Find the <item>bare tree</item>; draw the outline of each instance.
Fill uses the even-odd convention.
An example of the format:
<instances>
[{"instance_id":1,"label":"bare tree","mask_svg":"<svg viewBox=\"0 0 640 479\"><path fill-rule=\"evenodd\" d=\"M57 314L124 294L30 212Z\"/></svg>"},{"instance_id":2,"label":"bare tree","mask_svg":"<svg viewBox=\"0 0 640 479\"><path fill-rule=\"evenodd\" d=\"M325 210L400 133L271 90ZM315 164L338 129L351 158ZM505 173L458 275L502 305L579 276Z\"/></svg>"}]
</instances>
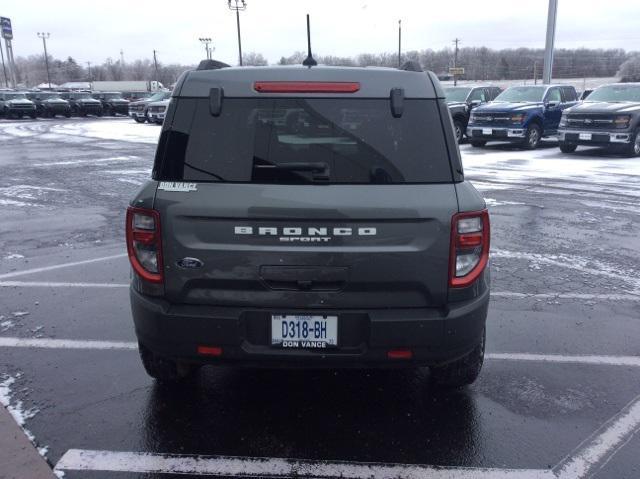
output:
<instances>
[{"instance_id":1,"label":"bare tree","mask_svg":"<svg viewBox=\"0 0 640 479\"><path fill-rule=\"evenodd\" d=\"M640 82L640 55L636 55L623 63L620 67L620 69L617 76L619 76L622 82Z\"/></svg>"}]
</instances>

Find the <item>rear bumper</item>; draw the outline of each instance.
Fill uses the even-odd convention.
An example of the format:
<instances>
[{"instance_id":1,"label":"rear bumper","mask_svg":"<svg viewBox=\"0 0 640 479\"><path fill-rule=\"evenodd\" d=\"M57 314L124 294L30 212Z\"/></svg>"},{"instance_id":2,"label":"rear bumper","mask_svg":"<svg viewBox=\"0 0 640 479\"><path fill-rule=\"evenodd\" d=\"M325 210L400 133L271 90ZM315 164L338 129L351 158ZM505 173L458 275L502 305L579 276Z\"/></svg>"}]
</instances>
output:
<instances>
[{"instance_id":1,"label":"rear bumper","mask_svg":"<svg viewBox=\"0 0 640 479\"><path fill-rule=\"evenodd\" d=\"M489 126L485 127L480 127L475 125L473 126L469 126L466 133L468 138L489 141L493 140L498 141L522 141L526 136L526 128L517 126L515 127L493 127ZM491 130L491 133L488 133L487 130Z\"/></svg>"},{"instance_id":2,"label":"rear bumper","mask_svg":"<svg viewBox=\"0 0 640 479\"><path fill-rule=\"evenodd\" d=\"M486 322L489 299L489 289L473 300L453 304L448 310L423 308L403 309L329 311L338 315L338 348L317 350L285 349L275 348L270 345L271 314L309 314L309 311L284 310L271 310L191 305L174 305L160 299L142 295L132 288L130 292L133 317L138 340L151 351L175 359L191 362L256 367L316 368L371 367L406 367L427 366L445 363L463 356L474 348L481 340ZM197 355L197 345L222 347L223 352L221 357L209 358ZM408 360L388 359L387 352L393 349L411 349L414 358Z\"/></svg>"},{"instance_id":3,"label":"rear bumper","mask_svg":"<svg viewBox=\"0 0 640 479\"><path fill-rule=\"evenodd\" d=\"M585 145L600 146L614 144L629 144L633 136L631 132L627 131L610 131L570 130L559 130L558 135L559 141L579 145Z\"/></svg>"}]
</instances>

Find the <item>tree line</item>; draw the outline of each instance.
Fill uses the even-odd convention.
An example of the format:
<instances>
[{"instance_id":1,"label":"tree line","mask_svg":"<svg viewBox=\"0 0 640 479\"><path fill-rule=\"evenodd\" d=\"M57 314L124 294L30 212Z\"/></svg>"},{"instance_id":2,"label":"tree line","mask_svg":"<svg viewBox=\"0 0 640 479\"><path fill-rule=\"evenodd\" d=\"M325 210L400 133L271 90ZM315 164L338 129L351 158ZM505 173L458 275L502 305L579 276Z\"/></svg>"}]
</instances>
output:
<instances>
[{"instance_id":1,"label":"tree line","mask_svg":"<svg viewBox=\"0 0 640 479\"><path fill-rule=\"evenodd\" d=\"M125 63L109 58L100 64L79 64L72 56L62 60L49 56L49 70L52 83L59 84L70 81L115 80L158 80L167 86L175 83L181 73L196 66L192 65L158 63L157 68L152 59L140 59ZM470 80L512 80L542 78L544 49L525 48L496 50L484 47L466 47L459 50L456 65L465 68L464 78ZM624 70L634 72L638 69L632 66L640 63L640 53L628 52L623 49L557 49L554 58L554 78L611 77L622 74L621 66L626 63ZM404 52L399 62L413 61L441 76L445 76L454 64L455 53L451 47L438 50L428 49ZM373 66L398 67L398 53L363 53L352 57L328 55L319 55L315 58L320 64L340 66ZM48 81L43 54L16 58L16 75L19 84L30 87ZM243 55L243 65L268 65L267 59L260 53L250 52ZM295 52L291 55L281 57L277 63L281 65L301 64L306 56L306 52Z\"/></svg>"}]
</instances>

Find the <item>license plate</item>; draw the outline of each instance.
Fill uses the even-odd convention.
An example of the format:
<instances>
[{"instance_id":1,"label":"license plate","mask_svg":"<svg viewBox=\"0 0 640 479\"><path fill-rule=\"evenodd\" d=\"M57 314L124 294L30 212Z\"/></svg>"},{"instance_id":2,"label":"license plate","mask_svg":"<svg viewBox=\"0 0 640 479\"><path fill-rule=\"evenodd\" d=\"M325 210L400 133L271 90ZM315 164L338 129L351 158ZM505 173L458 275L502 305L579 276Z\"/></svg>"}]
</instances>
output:
<instances>
[{"instance_id":1,"label":"license plate","mask_svg":"<svg viewBox=\"0 0 640 479\"><path fill-rule=\"evenodd\" d=\"M482 130L482 134L485 135L491 135L493 134L493 130L489 128L483 128Z\"/></svg>"},{"instance_id":2,"label":"license plate","mask_svg":"<svg viewBox=\"0 0 640 479\"><path fill-rule=\"evenodd\" d=\"M580 133L579 135L579 139L582 140L591 140L592 138L592 134L590 133Z\"/></svg>"},{"instance_id":3,"label":"license plate","mask_svg":"<svg viewBox=\"0 0 640 479\"><path fill-rule=\"evenodd\" d=\"M285 348L303 348L318 349L338 346L338 339L337 326L338 320L337 316L307 315L273 315L271 319L271 326L272 336L271 340L272 346L279 346Z\"/></svg>"}]
</instances>

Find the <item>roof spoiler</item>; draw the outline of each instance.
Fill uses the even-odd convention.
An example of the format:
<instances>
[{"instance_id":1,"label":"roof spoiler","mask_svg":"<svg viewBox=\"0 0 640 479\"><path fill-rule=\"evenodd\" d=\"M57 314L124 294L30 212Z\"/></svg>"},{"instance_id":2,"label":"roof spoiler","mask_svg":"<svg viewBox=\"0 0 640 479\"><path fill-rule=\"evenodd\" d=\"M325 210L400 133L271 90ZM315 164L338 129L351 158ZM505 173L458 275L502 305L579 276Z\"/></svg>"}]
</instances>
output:
<instances>
[{"instance_id":1,"label":"roof spoiler","mask_svg":"<svg viewBox=\"0 0 640 479\"><path fill-rule=\"evenodd\" d=\"M205 59L200 62L197 68L198 71L207 70L213 70L230 67L231 66L223 62L218 61L209 59Z\"/></svg>"},{"instance_id":2,"label":"roof spoiler","mask_svg":"<svg viewBox=\"0 0 640 479\"><path fill-rule=\"evenodd\" d=\"M421 66L417 61L407 61L398 69L404 71L417 72L422 72L424 71Z\"/></svg>"}]
</instances>

